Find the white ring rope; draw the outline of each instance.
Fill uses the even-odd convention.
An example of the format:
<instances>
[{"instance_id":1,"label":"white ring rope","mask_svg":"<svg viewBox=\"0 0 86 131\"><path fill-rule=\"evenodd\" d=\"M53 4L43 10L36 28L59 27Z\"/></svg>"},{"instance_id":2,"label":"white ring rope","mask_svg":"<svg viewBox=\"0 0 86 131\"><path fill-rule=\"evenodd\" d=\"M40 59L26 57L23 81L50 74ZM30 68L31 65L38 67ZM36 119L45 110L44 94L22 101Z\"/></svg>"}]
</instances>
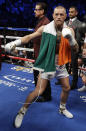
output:
<instances>
[{"instance_id":1,"label":"white ring rope","mask_svg":"<svg viewBox=\"0 0 86 131\"><path fill-rule=\"evenodd\" d=\"M40 85L37 97L36 96L35 100L30 103L19 102L17 103L24 104L28 104L26 105L30 104L35 103L38 99L40 95L41 86L42 80L41 78ZM7 30L13 30L18 31L16 30L20 31L18 30L23 31L32 31L33 33L33 29L30 29L30 28L22 30L22 27L21 29L19 28L20 29L16 28L17 29L13 28L9 27L9 28L6 27ZM17 47L14 49L21 50L22 50L34 52L34 49L28 48ZM18 39L22 37L12 36L5 36L6 39ZM0 38L4 38L4 35L0 35ZM2 48L4 48L4 45L1 45ZM4 27L3 28L4 30ZM40 74L41 74L41 73L40 72Z\"/></svg>"},{"instance_id":2,"label":"white ring rope","mask_svg":"<svg viewBox=\"0 0 86 131\"><path fill-rule=\"evenodd\" d=\"M34 49L28 48L17 47L14 49L21 50L27 51L34 52ZM4 45L1 45L2 48L4 48Z\"/></svg>"},{"instance_id":3,"label":"white ring rope","mask_svg":"<svg viewBox=\"0 0 86 131\"><path fill-rule=\"evenodd\" d=\"M6 36L5 38L10 39L18 39L22 37L17 36ZM4 37L4 35L0 35L0 38L4 38Z\"/></svg>"}]
</instances>

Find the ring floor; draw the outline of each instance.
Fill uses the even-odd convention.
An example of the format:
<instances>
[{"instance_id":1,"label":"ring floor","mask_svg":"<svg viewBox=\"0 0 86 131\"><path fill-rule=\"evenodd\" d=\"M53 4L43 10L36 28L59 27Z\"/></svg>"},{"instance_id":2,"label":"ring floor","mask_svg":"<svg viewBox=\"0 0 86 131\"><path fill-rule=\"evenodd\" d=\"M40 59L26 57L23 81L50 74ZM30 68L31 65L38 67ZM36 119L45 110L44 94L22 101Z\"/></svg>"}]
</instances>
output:
<instances>
[{"instance_id":1,"label":"ring floor","mask_svg":"<svg viewBox=\"0 0 86 131\"><path fill-rule=\"evenodd\" d=\"M59 114L58 111L59 107L60 99L61 88L60 85L55 85L56 80L55 78L51 80L51 86L52 96L52 100L49 102L44 102L40 103L36 102L33 102L24 118L22 125L19 129L14 128L13 123L15 117L18 111L24 102L29 92L31 92L35 87L33 81L33 74L32 69L28 67L28 68L22 66L5 63L2 63L2 68L0 72L0 131L17 131L15 130L22 131L74 131L78 130L79 131L86 131L86 92L78 92L77 89L70 91L69 100L68 98L67 106L68 110L74 115L74 118L73 119L69 119L64 116ZM79 78L78 83L78 88L79 88L83 85L81 79L82 78ZM70 76L70 84L72 80L72 76Z\"/></svg>"}]
</instances>

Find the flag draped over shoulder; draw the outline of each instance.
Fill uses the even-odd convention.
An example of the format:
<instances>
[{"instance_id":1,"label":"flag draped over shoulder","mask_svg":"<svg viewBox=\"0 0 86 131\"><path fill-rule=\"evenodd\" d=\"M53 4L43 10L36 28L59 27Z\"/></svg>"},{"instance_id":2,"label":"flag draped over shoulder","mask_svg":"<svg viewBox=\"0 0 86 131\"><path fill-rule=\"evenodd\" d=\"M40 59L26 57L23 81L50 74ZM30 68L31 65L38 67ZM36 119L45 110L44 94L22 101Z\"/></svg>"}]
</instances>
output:
<instances>
[{"instance_id":1,"label":"flag draped over shoulder","mask_svg":"<svg viewBox=\"0 0 86 131\"><path fill-rule=\"evenodd\" d=\"M51 22L45 26L42 34L42 38L41 43L39 55L34 65L34 69L48 73L53 74L51 73L55 73L56 69L55 63L55 59L56 45L57 34L55 28L54 21ZM62 55L62 51L64 50L65 46L63 46L65 42L61 42L60 45L59 56L60 60L59 64L61 65L65 64L64 60L65 62L64 58L62 59L61 57ZM64 41L65 38L61 37L61 41ZM66 40L66 44L67 42L69 43L67 39ZM67 58L67 54L65 54L66 58ZM64 52L66 53L67 50L63 52L64 54ZM64 61L62 62L61 63L61 59ZM62 43L62 47L61 45Z\"/></svg>"},{"instance_id":2,"label":"flag draped over shoulder","mask_svg":"<svg viewBox=\"0 0 86 131\"><path fill-rule=\"evenodd\" d=\"M63 65L71 62L71 49L68 39L67 39L62 36L61 39L60 45L59 48L59 58L58 65Z\"/></svg>"}]
</instances>

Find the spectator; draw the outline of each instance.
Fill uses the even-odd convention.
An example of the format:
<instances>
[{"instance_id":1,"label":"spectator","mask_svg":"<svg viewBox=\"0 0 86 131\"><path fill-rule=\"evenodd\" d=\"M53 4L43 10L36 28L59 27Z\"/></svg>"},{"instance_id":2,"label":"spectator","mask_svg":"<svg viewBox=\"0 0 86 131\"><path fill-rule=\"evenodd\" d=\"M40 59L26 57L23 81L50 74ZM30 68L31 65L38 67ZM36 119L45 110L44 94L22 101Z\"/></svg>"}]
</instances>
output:
<instances>
[{"instance_id":1,"label":"spectator","mask_svg":"<svg viewBox=\"0 0 86 131\"><path fill-rule=\"evenodd\" d=\"M83 66L81 67L84 67L84 70L81 70L81 75L82 81L84 85L80 88L77 90L81 92L84 91L86 91L86 35L85 33L85 37L84 44L82 54L82 60Z\"/></svg>"},{"instance_id":2,"label":"spectator","mask_svg":"<svg viewBox=\"0 0 86 131\"><path fill-rule=\"evenodd\" d=\"M72 60L71 58L72 73L73 78L72 82L71 89L73 89L77 88L78 76L78 55L81 49L81 44L79 40L78 39L80 38L80 34L78 32L78 28L81 24L81 23L78 19L78 17L77 19L78 11L76 7L75 6L71 6L69 9L69 20L66 22L68 26L74 29L75 33L75 37L77 41L77 42L79 45L79 52L74 52L72 48L71 51L71 56Z\"/></svg>"}]
</instances>

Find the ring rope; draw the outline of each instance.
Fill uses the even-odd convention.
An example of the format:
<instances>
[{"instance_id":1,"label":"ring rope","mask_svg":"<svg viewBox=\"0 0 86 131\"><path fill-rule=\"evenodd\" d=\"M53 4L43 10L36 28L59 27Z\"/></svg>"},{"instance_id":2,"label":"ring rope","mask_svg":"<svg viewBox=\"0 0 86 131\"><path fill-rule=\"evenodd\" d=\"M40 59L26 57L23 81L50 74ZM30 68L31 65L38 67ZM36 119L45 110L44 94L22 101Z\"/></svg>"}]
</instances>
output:
<instances>
[{"instance_id":1,"label":"ring rope","mask_svg":"<svg viewBox=\"0 0 86 131\"><path fill-rule=\"evenodd\" d=\"M18 28L6 27L0 27L0 29L3 29L16 31L32 31L33 33L34 29L30 28Z\"/></svg>"},{"instance_id":2,"label":"ring rope","mask_svg":"<svg viewBox=\"0 0 86 131\"><path fill-rule=\"evenodd\" d=\"M34 63L36 61L32 59L23 58L9 55L6 55L2 54L2 57L6 56L7 57L13 59L21 60L30 62ZM6 27L5 29L9 30L13 30L23 31L34 31L34 29L30 29L29 27L29 29L23 28L24 29L22 30L22 27L21 29L19 28L8 28ZM33 102L29 103L18 102L18 103L23 104L31 104L36 102L39 96L41 88L41 84L42 80L41 80L39 89L38 94L36 98ZM15 49L21 50L30 51L34 52L34 49L27 48L29 49L25 48L17 47ZM10 39L8 38L13 39L18 39L22 37L10 36L6 36L7 39ZM0 35L0 38L4 38L4 35ZM4 48L4 45L1 45L2 48ZM0 29L4 29L4 27L2 28Z\"/></svg>"},{"instance_id":3,"label":"ring rope","mask_svg":"<svg viewBox=\"0 0 86 131\"><path fill-rule=\"evenodd\" d=\"M2 54L2 58L4 56L10 57L9 58L21 60L28 61L34 63L36 61L32 59L29 59L18 57L7 55ZM26 105L30 104L28 105L33 104L38 100L38 99L40 95L41 87L42 80L41 80L39 89L37 97L34 99L35 100L30 103L27 103L19 101L18 103L23 104L28 104Z\"/></svg>"},{"instance_id":4,"label":"ring rope","mask_svg":"<svg viewBox=\"0 0 86 131\"><path fill-rule=\"evenodd\" d=\"M34 52L34 49L28 48L17 47L14 49L21 50L27 51ZM5 48L5 46L3 45L0 46L3 48Z\"/></svg>"},{"instance_id":5,"label":"ring rope","mask_svg":"<svg viewBox=\"0 0 86 131\"><path fill-rule=\"evenodd\" d=\"M17 36L19 37L15 36L5 36L5 38L10 39L18 39L22 37ZM0 35L0 38L4 38L4 35Z\"/></svg>"},{"instance_id":6,"label":"ring rope","mask_svg":"<svg viewBox=\"0 0 86 131\"><path fill-rule=\"evenodd\" d=\"M9 58L14 59L26 61L34 63L36 61L32 59L23 58L14 56L6 55L3 54L0 56L4 57L5 56Z\"/></svg>"}]
</instances>

